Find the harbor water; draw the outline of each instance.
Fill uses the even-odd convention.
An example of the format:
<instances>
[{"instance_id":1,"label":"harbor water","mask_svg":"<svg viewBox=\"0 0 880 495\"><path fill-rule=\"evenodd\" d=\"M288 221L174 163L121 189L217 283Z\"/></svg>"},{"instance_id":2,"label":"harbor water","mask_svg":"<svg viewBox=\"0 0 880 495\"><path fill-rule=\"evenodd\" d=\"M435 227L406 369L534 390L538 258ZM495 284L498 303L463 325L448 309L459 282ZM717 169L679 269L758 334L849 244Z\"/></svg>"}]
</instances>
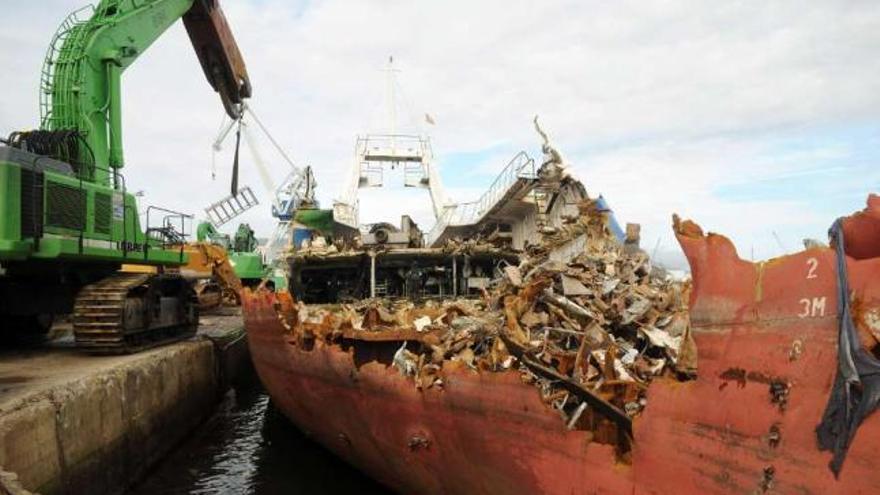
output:
<instances>
[{"instance_id":1,"label":"harbor water","mask_svg":"<svg viewBox=\"0 0 880 495\"><path fill-rule=\"evenodd\" d=\"M184 495L228 494L252 494L257 495L325 493L330 494L390 495L390 492L309 439L272 406L270 399L257 380L253 379L237 386L225 395L216 412L187 440L157 466L144 481L129 491L127 495L179 494Z\"/></svg>"}]
</instances>

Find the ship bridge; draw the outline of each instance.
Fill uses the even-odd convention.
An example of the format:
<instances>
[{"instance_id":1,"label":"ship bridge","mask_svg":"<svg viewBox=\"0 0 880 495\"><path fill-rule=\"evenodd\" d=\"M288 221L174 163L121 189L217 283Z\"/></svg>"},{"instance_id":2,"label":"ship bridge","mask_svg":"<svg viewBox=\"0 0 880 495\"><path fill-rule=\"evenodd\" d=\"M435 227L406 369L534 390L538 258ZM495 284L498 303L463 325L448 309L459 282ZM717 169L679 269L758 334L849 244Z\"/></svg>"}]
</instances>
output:
<instances>
[{"instance_id":1,"label":"ship bridge","mask_svg":"<svg viewBox=\"0 0 880 495\"><path fill-rule=\"evenodd\" d=\"M427 189L432 202L434 215L437 219L444 213L449 203L433 160L433 154L429 137L425 135L391 134L369 134L365 136L358 136L355 147L354 167L342 197L334 202L334 217L336 221L355 228L360 227L358 213L359 207L358 190L362 188L384 187L385 167L403 167L404 183L405 187L415 187Z\"/></svg>"},{"instance_id":2,"label":"ship bridge","mask_svg":"<svg viewBox=\"0 0 880 495\"><path fill-rule=\"evenodd\" d=\"M540 227L560 225L564 216L576 216L578 202L586 198L586 192L581 185L561 187L558 181L540 180L536 161L522 150L509 160L500 173L488 188L477 200L468 202L452 202L447 197L433 157L430 138L422 135L384 134L372 134L358 137L355 148L355 163L343 198L334 202L334 217L336 221L354 228L360 228L357 193L360 188L384 186L385 166L403 167L405 186L428 189L436 223L426 236L425 243L427 247L440 247L449 239L458 238L467 239L479 233L492 238L508 242L514 249L523 249L527 239L534 238ZM622 232L613 219L611 228L621 237Z\"/></svg>"},{"instance_id":3,"label":"ship bridge","mask_svg":"<svg viewBox=\"0 0 880 495\"><path fill-rule=\"evenodd\" d=\"M428 189L436 223L424 239L427 247L441 247L448 239L459 238L466 239L478 234L490 239L506 242L515 249L524 249L527 239L534 239L540 228L560 226L564 216L577 216L577 204L588 196L579 181L561 181L567 174L561 155L552 146L535 118L535 127L544 139L544 162L554 167L536 166L535 160L523 151L513 156L490 186L477 200L469 202L452 202L447 196L434 160L430 137L424 133L404 134L396 132L397 103L393 59L389 58L387 72L387 91L388 133L358 136L355 147L353 165L341 197L334 202L333 215L336 222L366 232L367 225L360 225L358 191L362 188L384 187L385 169L403 167L404 186ZM546 171L552 169L562 174L557 177L542 176L541 167ZM622 238L622 231L612 218L612 229ZM426 114L426 119L433 125L433 120Z\"/></svg>"}]
</instances>

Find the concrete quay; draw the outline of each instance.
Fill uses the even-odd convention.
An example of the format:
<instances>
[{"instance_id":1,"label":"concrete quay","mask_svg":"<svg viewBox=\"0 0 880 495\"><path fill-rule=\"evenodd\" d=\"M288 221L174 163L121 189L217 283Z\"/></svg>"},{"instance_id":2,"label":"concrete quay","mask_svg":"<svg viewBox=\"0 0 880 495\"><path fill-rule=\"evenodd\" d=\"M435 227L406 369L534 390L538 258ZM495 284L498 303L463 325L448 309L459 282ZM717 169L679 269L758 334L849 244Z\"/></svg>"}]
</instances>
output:
<instances>
[{"instance_id":1,"label":"concrete quay","mask_svg":"<svg viewBox=\"0 0 880 495\"><path fill-rule=\"evenodd\" d=\"M71 337L54 340L49 346L35 349L5 349L0 352L0 494L120 494L142 477L209 415L232 381L251 367L240 314L237 308L222 315L203 315L198 336L192 339L131 355L115 356L92 356L73 349Z\"/></svg>"}]
</instances>

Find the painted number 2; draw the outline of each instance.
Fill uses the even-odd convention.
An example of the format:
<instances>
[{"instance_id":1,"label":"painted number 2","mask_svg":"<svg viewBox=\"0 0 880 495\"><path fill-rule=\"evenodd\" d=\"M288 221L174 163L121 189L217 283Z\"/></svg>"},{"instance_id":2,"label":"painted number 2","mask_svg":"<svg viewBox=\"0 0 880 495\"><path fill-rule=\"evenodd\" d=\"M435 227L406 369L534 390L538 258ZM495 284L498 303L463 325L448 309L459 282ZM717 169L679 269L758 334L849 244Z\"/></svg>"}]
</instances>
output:
<instances>
[{"instance_id":1,"label":"painted number 2","mask_svg":"<svg viewBox=\"0 0 880 495\"><path fill-rule=\"evenodd\" d=\"M801 311L796 315L800 318L815 317L824 317L826 308L826 297L821 297L803 298L798 301L801 306ZM805 260L808 267L806 279L814 279L819 277L816 273L819 263L817 258L812 257Z\"/></svg>"},{"instance_id":2,"label":"painted number 2","mask_svg":"<svg viewBox=\"0 0 880 495\"><path fill-rule=\"evenodd\" d=\"M815 273L819 263L817 259L813 257L808 258L806 262L808 266L808 269L806 279L812 279L817 278L817 274Z\"/></svg>"}]
</instances>

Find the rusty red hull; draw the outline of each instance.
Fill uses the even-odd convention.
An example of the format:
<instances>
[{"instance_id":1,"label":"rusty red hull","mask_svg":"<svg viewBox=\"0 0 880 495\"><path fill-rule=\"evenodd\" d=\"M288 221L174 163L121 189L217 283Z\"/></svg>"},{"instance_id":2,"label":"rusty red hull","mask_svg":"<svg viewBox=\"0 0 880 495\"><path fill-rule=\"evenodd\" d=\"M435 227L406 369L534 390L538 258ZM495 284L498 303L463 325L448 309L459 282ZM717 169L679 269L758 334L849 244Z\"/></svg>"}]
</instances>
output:
<instances>
[{"instance_id":1,"label":"rusty red hull","mask_svg":"<svg viewBox=\"0 0 880 495\"><path fill-rule=\"evenodd\" d=\"M354 354L319 341L308 351L290 342L275 310L276 296L268 293L249 294L243 300L250 348L257 371L277 406L296 424L344 459L400 493L699 494L741 494L764 493L833 494L878 493L880 471L873 466L880 455L880 414L871 416L861 425L838 480L827 467L831 453L818 451L815 431L826 405L837 365L836 277L833 250L817 248L757 265L740 259L730 241L720 235L704 235L691 223L678 230L678 238L690 262L694 281L691 316L699 354L699 378L688 382L656 380L648 390L649 405L634 423L634 442L631 463L618 460L612 446L592 442L591 432L566 430L560 417L542 403L535 387L521 383L519 372L478 373L467 370L447 370L444 389L416 390L411 380L381 362L356 363ZM880 228L880 204L875 200L871 209L848 221L847 251L855 255L847 261L860 326L880 323L880 259L871 257Z\"/></svg>"},{"instance_id":2,"label":"rusty red hull","mask_svg":"<svg viewBox=\"0 0 880 495\"><path fill-rule=\"evenodd\" d=\"M351 354L318 341L312 350L304 350L287 342L273 306L274 295L263 293L245 297L246 324L250 348L258 374L278 407L302 429L348 462L400 493L630 493L631 466L616 464L613 446L591 443L589 433L566 431L559 416L546 407L535 388L522 384L518 372L478 374L464 369L447 374L444 390L432 389L417 391L411 379L401 376L395 368L374 362L357 367Z\"/></svg>"}]
</instances>

